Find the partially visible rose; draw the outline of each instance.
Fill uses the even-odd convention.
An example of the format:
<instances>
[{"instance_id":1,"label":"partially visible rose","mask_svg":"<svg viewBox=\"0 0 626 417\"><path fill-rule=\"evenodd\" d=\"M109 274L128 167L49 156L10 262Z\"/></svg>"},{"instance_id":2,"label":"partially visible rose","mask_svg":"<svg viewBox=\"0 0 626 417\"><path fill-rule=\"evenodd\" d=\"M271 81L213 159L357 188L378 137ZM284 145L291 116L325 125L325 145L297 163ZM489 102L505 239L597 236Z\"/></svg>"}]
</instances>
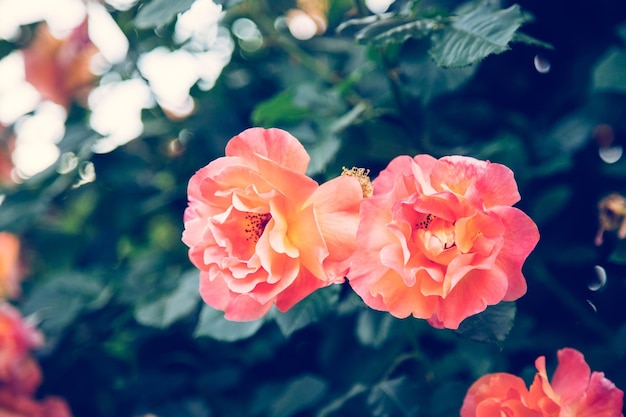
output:
<instances>
[{"instance_id":1,"label":"partially visible rose","mask_svg":"<svg viewBox=\"0 0 626 417\"><path fill-rule=\"evenodd\" d=\"M18 310L4 302L0 302L0 386L16 394L33 394L40 384L42 378L39 366L31 355L31 350L41 346L43 342L43 336L37 329L25 322Z\"/></svg>"},{"instance_id":2,"label":"partially visible rose","mask_svg":"<svg viewBox=\"0 0 626 417\"><path fill-rule=\"evenodd\" d=\"M8 232L0 232L0 299L15 298L20 294L21 289L20 284L22 273L19 258L20 242L18 237Z\"/></svg>"},{"instance_id":3,"label":"partially visible rose","mask_svg":"<svg viewBox=\"0 0 626 417\"><path fill-rule=\"evenodd\" d=\"M391 161L373 182L374 196L363 201L360 214L361 218L357 238L359 246L353 257L349 278L351 286L370 308L389 312L394 316L402 318L411 315L428 320L434 327L457 328L462 320L502 301L514 301L526 293L526 283L521 271L523 263L540 238L537 226L525 213L511 206L521 199L511 170L503 165L461 156L444 157L438 160L428 155L419 155L413 158L401 156Z\"/></svg>"},{"instance_id":4,"label":"partially visible rose","mask_svg":"<svg viewBox=\"0 0 626 417\"><path fill-rule=\"evenodd\" d=\"M601 372L592 372L582 353L572 348L565 348L557 351L558 364L550 382L547 375L545 357L541 356L536 360L535 365L538 371L530 388L529 400L532 407L542 410L543 415L556 415L560 417L622 417L623 391L619 389ZM554 410L558 408L560 410L558 414Z\"/></svg>"},{"instance_id":5,"label":"partially visible rose","mask_svg":"<svg viewBox=\"0 0 626 417\"><path fill-rule=\"evenodd\" d=\"M90 69L91 60L98 51L97 47L90 40L88 32L88 19L86 19L72 31L69 36L59 39L52 34L46 24L42 23L38 26L35 37L30 45L22 51L24 59L26 80L36 88L44 100L49 100L67 108L73 100L77 100L81 105L85 103L88 94L94 84L97 77Z\"/></svg>"},{"instance_id":6,"label":"partially visible rose","mask_svg":"<svg viewBox=\"0 0 626 417\"><path fill-rule=\"evenodd\" d=\"M343 175L320 185L304 174L310 158L301 143L287 132L277 129L252 128L231 139L226 147L226 156L213 161L196 173L190 180L188 190L189 205L184 214L185 229L182 236L183 242L190 247L189 254L192 263L200 269L200 291L205 303L224 312L228 320L245 321L261 318L275 304L280 311L285 311L317 289L333 283L343 282L349 266L349 258L355 249L359 204L363 197L358 178Z\"/></svg>"},{"instance_id":7,"label":"partially visible rose","mask_svg":"<svg viewBox=\"0 0 626 417\"><path fill-rule=\"evenodd\" d=\"M485 417L500 416L504 415L508 417L540 417L543 415L528 408L527 400L528 401L529 392L523 380L517 376L506 373L493 373L481 377L471 386L467 393L460 413L461 417Z\"/></svg>"},{"instance_id":8,"label":"partially visible rose","mask_svg":"<svg viewBox=\"0 0 626 417\"><path fill-rule=\"evenodd\" d=\"M485 375L472 384L465 397L460 413L461 417L616 417L622 417L623 392L618 388L600 372L591 372L581 352L571 348L565 348L557 352L558 364L550 383L547 376L544 356L539 357L535 362L537 373L531 386L527 389L522 379L507 373L497 373Z\"/></svg>"}]
</instances>

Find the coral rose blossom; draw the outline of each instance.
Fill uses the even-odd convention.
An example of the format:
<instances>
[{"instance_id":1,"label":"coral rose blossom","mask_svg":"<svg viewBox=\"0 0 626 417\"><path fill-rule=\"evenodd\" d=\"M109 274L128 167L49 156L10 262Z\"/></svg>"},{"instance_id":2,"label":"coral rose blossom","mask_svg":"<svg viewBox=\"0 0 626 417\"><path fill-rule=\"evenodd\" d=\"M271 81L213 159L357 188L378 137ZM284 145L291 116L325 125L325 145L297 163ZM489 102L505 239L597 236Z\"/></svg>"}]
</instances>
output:
<instances>
[{"instance_id":1,"label":"coral rose blossom","mask_svg":"<svg viewBox=\"0 0 626 417\"><path fill-rule=\"evenodd\" d=\"M370 308L386 311L397 317L413 316L428 319L432 326L456 329L462 320L502 301L512 301L526 293L526 283L521 271L522 264L539 240L538 229L532 220L520 210L512 207L520 198L512 171L503 165L461 156L444 157L438 160L428 155L419 155L414 158L400 156L393 160L373 182L374 196L363 201L357 239L360 246L353 257L349 279L352 287Z\"/></svg>"},{"instance_id":2,"label":"coral rose blossom","mask_svg":"<svg viewBox=\"0 0 626 417\"><path fill-rule=\"evenodd\" d=\"M200 270L200 292L205 302L214 308L225 311L226 319L237 321L253 320L262 317L275 303L279 310L285 311L318 288L343 281L349 265L349 258L356 246L356 233L359 217L358 213L362 192L359 182L355 177L342 176L320 185L304 174L310 158L302 145L287 132L277 129L252 128L231 139L226 147L226 156L213 161L196 173L190 180L188 188L189 205L184 214L185 228L182 239L190 247L189 254L191 260Z\"/></svg>"},{"instance_id":3,"label":"coral rose blossom","mask_svg":"<svg viewBox=\"0 0 626 417\"><path fill-rule=\"evenodd\" d=\"M619 389L600 372L591 372L581 353L573 348L566 348L557 352L558 364L551 381L548 380L544 356L539 357L535 363L538 372L528 390L522 379L516 376L505 373L488 374L478 379L468 390L460 412L461 417L592 417L622 417L623 392Z\"/></svg>"}]
</instances>

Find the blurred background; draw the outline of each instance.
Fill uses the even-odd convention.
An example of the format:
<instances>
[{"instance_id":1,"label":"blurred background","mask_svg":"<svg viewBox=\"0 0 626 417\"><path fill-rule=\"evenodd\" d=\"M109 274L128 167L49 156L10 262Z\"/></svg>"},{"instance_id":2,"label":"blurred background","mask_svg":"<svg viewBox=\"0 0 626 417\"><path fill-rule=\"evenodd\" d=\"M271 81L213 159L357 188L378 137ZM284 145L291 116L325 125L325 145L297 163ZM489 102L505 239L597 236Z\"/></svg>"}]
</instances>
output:
<instances>
[{"instance_id":1,"label":"blurred background","mask_svg":"<svg viewBox=\"0 0 626 417\"><path fill-rule=\"evenodd\" d=\"M556 350L568 346L582 351L593 370L603 371L619 388L626 389L626 243L618 234L626 221L626 204L604 199L612 193L626 194L626 159L622 155L626 135L626 15L620 0L487 1L435 0L0 0L0 229L20 238L19 287L11 302L44 332L46 345L35 353L45 376L38 394L65 397L76 417L140 416L187 417L232 416L456 416L468 386L486 372L510 372L531 380L536 356L546 355L549 369L556 365ZM459 153L508 165L515 173L523 200L518 204L539 226L541 241L524 266L529 293L514 304L501 305L456 331L434 329L420 319L397 319L366 308L346 284L321 290L288 313L249 323L231 323L201 303L197 290L198 276L181 241L187 182L194 172L222 154L227 140L251 126L282 127L302 141L311 155L309 174L321 182L341 174L341 166L370 168L372 179L395 155L427 153L437 157ZM454 25L458 16L502 26L496 43L479 46L477 54L454 54L444 48L460 36Z\"/></svg>"}]
</instances>

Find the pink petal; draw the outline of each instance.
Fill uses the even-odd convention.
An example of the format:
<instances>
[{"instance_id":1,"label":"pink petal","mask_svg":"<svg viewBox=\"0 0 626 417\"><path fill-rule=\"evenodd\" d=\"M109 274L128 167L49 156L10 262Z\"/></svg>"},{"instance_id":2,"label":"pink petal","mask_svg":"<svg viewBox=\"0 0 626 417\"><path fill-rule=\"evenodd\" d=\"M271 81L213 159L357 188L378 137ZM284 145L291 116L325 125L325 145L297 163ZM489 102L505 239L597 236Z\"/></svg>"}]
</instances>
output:
<instances>
[{"instance_id":1,"label":"pink petal","mask_svg":"<svg viewBox=\"0 0 626 417\"><path fill-rule=\"evenodd\" d=\"M230 291L221 275L221 271L214 270L212 273L201 271L200 278L200 294L205 303L214 308L220 310L225 311L225 318L234 321L250 321L258 319L262 317L268 312L271 307L272 303L261 304L246 294L237 294Z\"/></svg>"},{"instance_id":2,"label":"pink petal","mask_svg":"<svg viewBox=\"0 0 626 417\"><path fill-rule=\"evenodd\" d=\"M295 216L289 225L288 234L291 242L298 250L301 265L319 279L326 281L326 274L323 265L324 260L328 257L329 253L326 243L316 220L315 209L313 205L309 205Z\"/></svg>"},{"instance_id":3,"label":"pink petal","mask_svg":"<svg viewBox=\"0 0 626 417\"><path fill-rule=\"evenodd\" d=\"M488 163L485 170L476 182L475 186L483 201L484 207L488 209L497 206L511 206L518 202L521 198L514 176L513 171L507 167L503 165L495 163Z\"/></svg>"},{"instance_id":4,"label":"pink petal","mask_svg":"<svg viewBox=\"0 0 626 417\"><path fill-rule=\"evenodd\" d=\"M226 156L239 156L249 161L256 161L256 156L261 156L273 161L278 165L301 174L305 174L310 158L303 146L297 139L287 132L279 129L250 128L231 139L226 146Z\"/></svg>"},{"instance_id":5,"label":"pink petal","mask_svg":"<svg viewBox=\"0 0 626 417\"><path fill-rule=\"evenodd\" d=\"M407 287L400 275L391 270L370 287L370 293L374 296L381 296L386 309L392 315L399 318L405 318L412 314L416 318L427 318L431 316L438 303L438 297L430 297L422 295L420 282L424 277L429 278L426 271L419 271L416 281L416 285L412 287Z\"/></svg>"},{"instance_id":6,"label":"pink petal","mask_svg":"<svg viewBox=\"0 0 626 417\"><path fill-rule=\"evenodd\" d=\"M413 160L408 156L403 155L395 158L389 163L385 169L381 171L377 177L372 182L374 192L374 196L387 193L398 188L398 181L402 182L403 178L412 176Z\"/></svg>"},{"instance_id":7,"label":"pink petal","mask_svg":"<svg viewBox=\"0 0 626 417\"><path fill-rule=\"evenodd\" d=\"M446 328L453 329L457 329L461 321L470 316L476 314L485 310L488 305L495 305L501 301L507 289L507 277L499 269L495 268L490 270L481 270L475 269L470 271L451 291L441 304L437 312L438 319L444 324Z\"/></svg>"},{"instance_id":8,"label":"pink petal","mask_svg":"<svg viewBox=\"0 0 626 417\"><path fill-rule=\"evenodd\" d=\"M326 282L315 277L306 271L301 271L297 278L283 291L276 297L276 306L280 311L285 312L316 290L323 287L327 286Z\"/></svg>"},{"instance_id":9,"label":"pink petal","mask_svg":"<svg viewBox=\"0 0 626 417\"><path fill-rule=\"evenodd\" d=\"M539 240L539 232L537 226L527 215L517 208L507 207L498 207L491 210L497 214L500 218L504 226L504 242L496 263L509 277L509 288L505 297L505 301L512 301L517 299L526 293L526 282L521 270L524 262Z\"/></svg>"},{"instance_id":10,"label":"pink petal","mask_svg":"<svg viewBox=\"0 0 626 417\"><path fill-rule=\"evenodd\" d=\"M562 404L583 395L588 387L590 375L590 367L585 361L584 356L577 350L570 348L565 348L557 351L558 365L551 380L551 386Z\"/></svg>"},{"instance_id":11,"label":"pink petal","mask_svg":"<svg viewBox=\"0 0 626 417\"><path fill-rule=\"evenodd\" d=\"M311 200L315 208L318 224L328 249L328 262L340 262L349 258L355 250L357 245L356 240L359 217L360 204L363 199L362 191L359 183L354 177L341 176L322 184L312 195Z\"/></svg>"},{"instance_id":12,"label":"pink petal","mask_svg":"<svg viewBox=\"0 0 626 417\"><path fill-rule=\"evenodd\" d=\"M306 202L317 189L319 185L311 178L282 166L271 160L262 158L258 158L257 163L259 174L270 186L290 200L294 206L299 207L303 206Z\"/></svg>"},{"instance_id":13,"label":"pink petal","mask_svg":"<svg viewBox=\"0 0 626 417\"><path fill-rule=\"evenodd\" d=\"M564 406L566 410L572 409L572 415L579 417L623 417L622 411L623 407L623 391L617 388L611 381L606 378L602 372L592 372L587 390L584 397L572 404L572 407Z\"/></svg>"},{"instance_id":14,"label":"pink petal","mask_svg":"<svg viewBox=\"0 0 626 417\"><path fill-rule=\"evenodd\" d=\"M461 196L465 195L469 188L474 185L479 177L483 175L487 166L487 162L470 157L454 155L441 158L438 160L431 173L431 185L438 191L450 191Z\"/></svg>"}]
</instances>

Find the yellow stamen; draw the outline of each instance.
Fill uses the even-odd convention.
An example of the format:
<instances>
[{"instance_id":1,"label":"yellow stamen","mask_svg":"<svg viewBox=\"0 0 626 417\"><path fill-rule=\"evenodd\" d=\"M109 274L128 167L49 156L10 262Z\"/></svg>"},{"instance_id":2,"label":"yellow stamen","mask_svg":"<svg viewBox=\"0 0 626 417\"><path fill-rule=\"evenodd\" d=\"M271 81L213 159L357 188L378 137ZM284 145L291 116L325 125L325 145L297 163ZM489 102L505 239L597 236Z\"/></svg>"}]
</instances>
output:
<instances>
[{"instance_id":1,"label":"yellow stamen","mask_svg":"<svg viewBox=\"0 0 626 417\"><path fill-rule=\"evenodd\" d=\"M372 184L368 175L370 171L369 169L353 167L349 170L343 166L341 175L345 175L357 178L361 186L363 194L363 197L367 198L373 196L373 189Z\"/></svg>"}]
</instances>

